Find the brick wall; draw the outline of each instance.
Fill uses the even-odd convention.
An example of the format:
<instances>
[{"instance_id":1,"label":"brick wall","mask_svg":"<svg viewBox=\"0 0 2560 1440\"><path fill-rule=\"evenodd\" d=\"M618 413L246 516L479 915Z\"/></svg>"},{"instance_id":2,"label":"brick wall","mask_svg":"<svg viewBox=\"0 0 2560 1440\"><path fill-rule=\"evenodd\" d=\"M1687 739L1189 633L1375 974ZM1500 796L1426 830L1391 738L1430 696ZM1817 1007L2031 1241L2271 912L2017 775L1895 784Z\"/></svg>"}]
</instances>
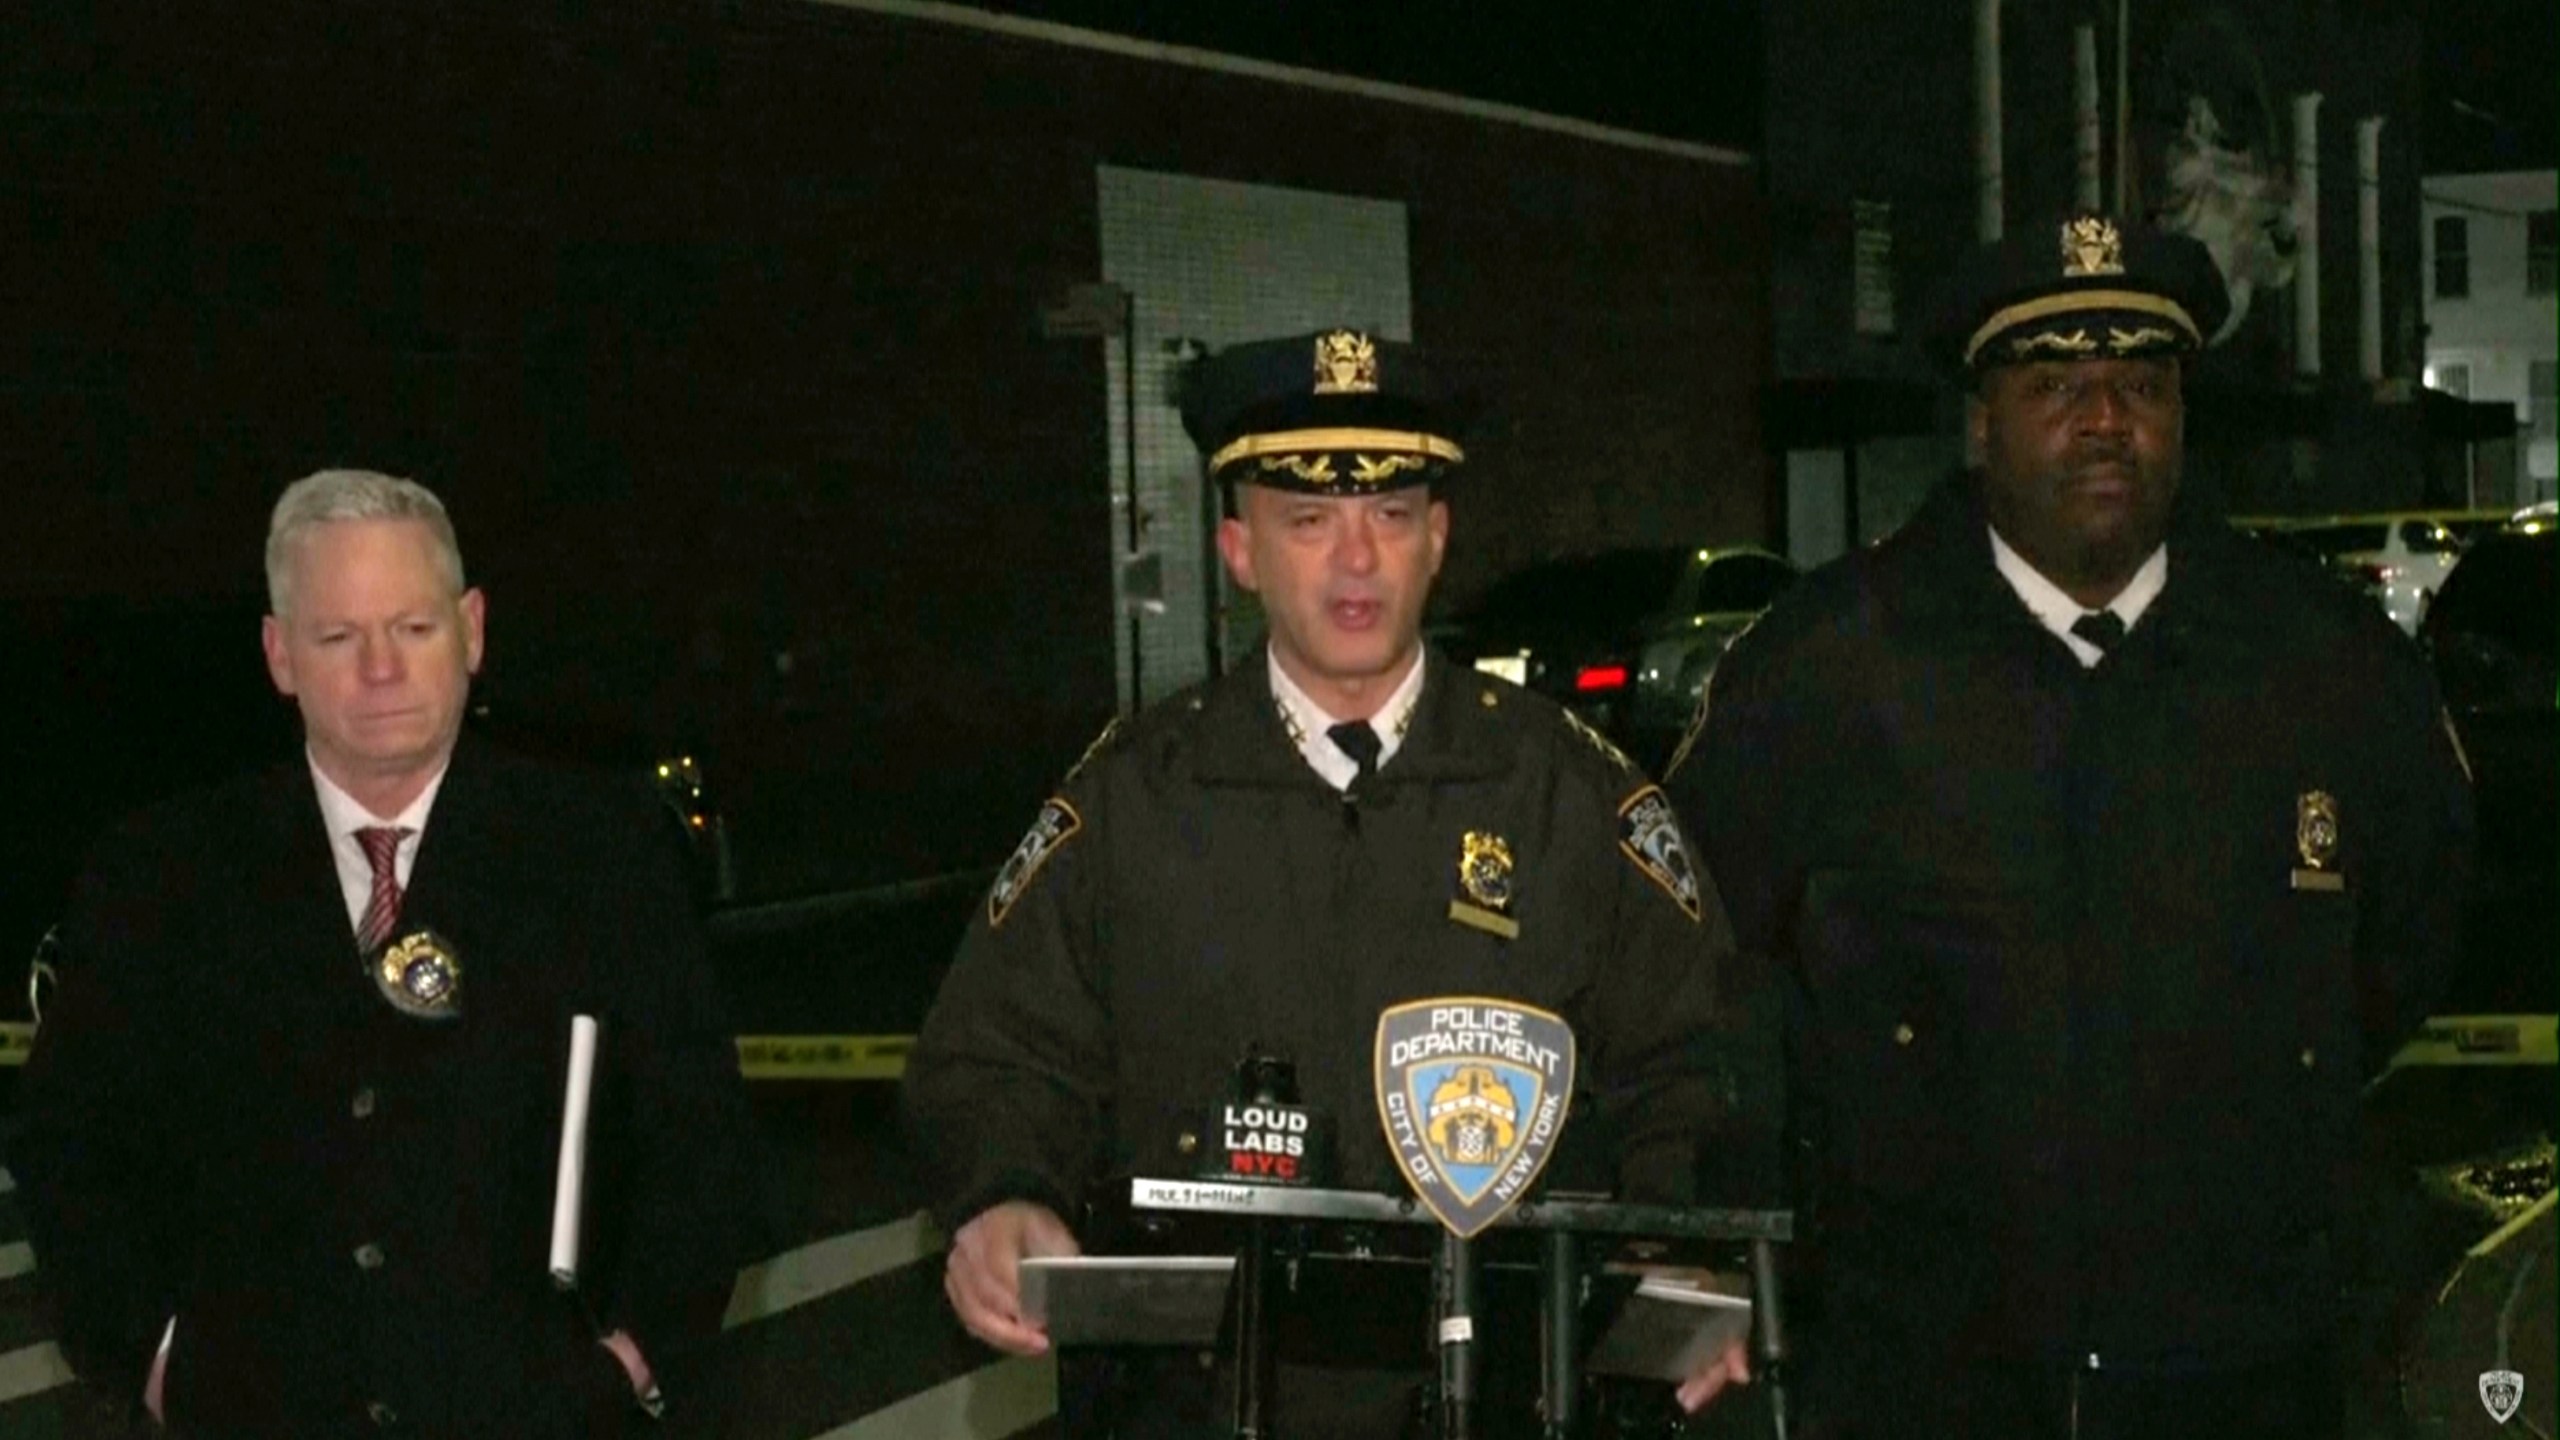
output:
<instances>
[{"instance_id":1,"label":"brick wall","mask_svg":"<svg viewBox=\"0 0 2560 1440\"><path fill-rule=\"evenodd\" d=\"M795 3L407 7L289 1L198 14L48 6L0 35L1 455L22 523L0 529L0 591L20 614L50 597L211 597L254 589L263 512L283 480L328 463L411 472L446 494L493 612L488 700L522 718L644 749L681 739L706 750L729 789L750 887L773 892L985 862L1002 853L1044 788L1113 705L1106 435L1101 346L1040 338L1039 303L1098 270L1094 167L1129 165L1402 200L1410 212L1416 333L1478 381L1490 406L1448 583L1462 592L1534 554L1668 532L1755 539L1765 524L1755 408L1764 347L1763 244L1750 171L1403 105L927 23Z\"/></svg>"}]
</instances>

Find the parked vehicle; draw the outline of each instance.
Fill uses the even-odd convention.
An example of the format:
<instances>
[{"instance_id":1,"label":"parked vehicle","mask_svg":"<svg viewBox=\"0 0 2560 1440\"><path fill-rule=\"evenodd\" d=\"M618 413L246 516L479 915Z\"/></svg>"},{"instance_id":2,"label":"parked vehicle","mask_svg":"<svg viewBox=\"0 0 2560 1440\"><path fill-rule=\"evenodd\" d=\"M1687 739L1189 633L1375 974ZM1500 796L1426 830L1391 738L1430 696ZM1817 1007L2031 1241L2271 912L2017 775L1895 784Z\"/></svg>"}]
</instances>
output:
<instances>
[{"instance_id":1,"label":"parked vehicle","mask_svg":"<svg viewBox=\"0 0 2560 1440\"><path fill-rule=\"evenodd\" d=\"M1504 578L1464 617L1431 627L1431 638L1454 658L1547 695L1579 714L1649 767L1657 767L1677 742L1724 647L1796 579L1798 571L1786 559L1754 547L1696 548L1651 545L1541 563Z\"/></svg>"},{"instance_id":2,"label":"parked vehicle","mask_svg":"<svg viewBox=\"0 0 2560 1440\"><path fill-rule=\"evenodd\" d=\"M2260 518L2232 522L2261 535L2278 535L2314 548L2351 581L2373 594L2403 631L2414 634L2431 599L2451 571L2464 546L2465 535L2494 526L2503 518L2488 512L2399 512L2383 514L2305 518Z\"/></svg>"},{"instance_id":3,"label":"parked vehicle","mask_svg":"<svg viewBox=\"0 0 2560 1440\"><path fill-rule=\"evenodd\" d=\"M2453 725L2474 775L2478 828L2476 897L2470 914L2471 962L2439 1012L2488 1014L2549 1013L2556 1003L2550 957L2560 940L2551 881L2560 867L2560 652L2560 530L2521 526L2482 538L2461 557L2426 616L2419 635L2432 661Z\"/></svg>"}]
</instances>

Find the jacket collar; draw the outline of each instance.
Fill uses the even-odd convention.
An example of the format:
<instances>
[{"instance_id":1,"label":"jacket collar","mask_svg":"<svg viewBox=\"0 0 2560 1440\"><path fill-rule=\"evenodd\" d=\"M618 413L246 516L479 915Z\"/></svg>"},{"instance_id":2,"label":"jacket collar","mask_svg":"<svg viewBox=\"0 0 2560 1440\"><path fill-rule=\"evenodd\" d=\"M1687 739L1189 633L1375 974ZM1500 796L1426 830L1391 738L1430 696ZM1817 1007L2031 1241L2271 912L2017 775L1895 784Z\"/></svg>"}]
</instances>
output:
<instances>
[{"instance_id":1,"label":"jacket collar","mask_svg":"<svg viewBox=\"0 0 2560 1440\"><path fill-rule=\"evenodd\" d=\"M1878 561L1887 566L1910 566L1914 583L1898 588L1911 599L1903 618L1932 630L1958 633L1987 641L2010 641L2023 634L2051 638L1997 569L1977 476L1967 473L1942 482ZM2242 540L2189 488L2174 507L2167 537L2168 573L2166 585L2137 628L2188 643L2243 630L2251 621L2235 590L2236 570L2249 562Z\"/></svg>"},{"instance_id":2,"label":"jacket collar","mask_svg":"<svg viewBox=\"0 0 2560 1440\"><path fill-rule=\"evenodd\" d=\"M1291 742L1270 687L1267 665L1258 658L1188 696L1167 703L1190 708L1197 717L1190 731L1188 766L1193 778L1205 784L1309 789L1332 793ZM1490 776L1505 768L1495 711L1516 693L1425 648L1423 688L1401 748L1369 783L1379 788Z\"/></svg>"}]
</instances>

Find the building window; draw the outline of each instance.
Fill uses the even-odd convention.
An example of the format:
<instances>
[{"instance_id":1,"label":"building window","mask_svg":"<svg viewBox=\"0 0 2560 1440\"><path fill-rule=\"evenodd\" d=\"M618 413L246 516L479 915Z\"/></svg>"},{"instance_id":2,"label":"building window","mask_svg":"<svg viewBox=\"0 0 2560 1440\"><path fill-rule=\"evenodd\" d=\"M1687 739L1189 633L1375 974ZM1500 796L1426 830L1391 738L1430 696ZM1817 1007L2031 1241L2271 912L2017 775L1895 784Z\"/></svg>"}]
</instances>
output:
<instances>
[{"instance_id":1,"label":"building window","mask_svg":"<svg viewBox=\"0 0 2560 1440\"><path fill-rule=\"evenodd\" d=\"M2466 298L2469 293L2468 225L2465 216L2438 216L2434 222L2434 294L2436 298Z\"/></svg>"},{"instance_id":2,"label":"building window","mask_svg":"<svg viewBox=\"0 0 2560 1440\"><path fill-rule=\"evenodd\" d=\"M2445 363L2434 366L2430 383L2433 388L2445 394L2467 400L2471 392L2471 366L2467 363Z\"/></svg>"},{"instance_id":3,"label":"building window","mask_svg":"<svg viewBox=\"0 0 2560 1440\"><path fill-rule=\"evenodd\" d=\"M2535 296L2551 295L2560 290L2560 211L2540 210L2528 215L2526 276L2527 294Z\"/></svg>"},{"instance_id":4,"label":"building window","mask_svg":"<svg viewBox=\"0 0 2560 1440\"><path fill-rule=\"evenodd\" d=\"M2530 363L2529 378L2529 394L2531 437L2539 441L2550 441L2560 437L2560 361L2538 360Z\"/></svg>"}]
</instances>

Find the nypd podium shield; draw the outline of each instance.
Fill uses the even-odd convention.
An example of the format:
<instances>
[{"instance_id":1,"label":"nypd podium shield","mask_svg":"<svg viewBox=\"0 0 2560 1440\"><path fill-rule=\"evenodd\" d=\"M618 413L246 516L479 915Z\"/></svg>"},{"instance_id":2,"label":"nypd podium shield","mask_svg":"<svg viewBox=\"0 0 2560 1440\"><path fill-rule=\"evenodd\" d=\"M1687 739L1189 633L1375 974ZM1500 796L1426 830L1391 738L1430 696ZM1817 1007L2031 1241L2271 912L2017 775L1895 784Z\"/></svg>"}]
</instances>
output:
<instances>
[{"instance_id":1,"label":"nypd podium shield","mask_svg":"<svg viewBox=\"0 0 2560 1440\"><path fill-rule=\"evenodd\" d=\"M1389 1008L1380 1017L1376 1040L1375 1081L1382 1127L1406 1182L1452 1234L1468 1239L1496 1221L1529 1192L1560 1138L1574 1090L1576 1055L1573 1031L1560 1016L1529 1006L1484 996L1417 1000Z\"/></svg>"}]
</instances>

